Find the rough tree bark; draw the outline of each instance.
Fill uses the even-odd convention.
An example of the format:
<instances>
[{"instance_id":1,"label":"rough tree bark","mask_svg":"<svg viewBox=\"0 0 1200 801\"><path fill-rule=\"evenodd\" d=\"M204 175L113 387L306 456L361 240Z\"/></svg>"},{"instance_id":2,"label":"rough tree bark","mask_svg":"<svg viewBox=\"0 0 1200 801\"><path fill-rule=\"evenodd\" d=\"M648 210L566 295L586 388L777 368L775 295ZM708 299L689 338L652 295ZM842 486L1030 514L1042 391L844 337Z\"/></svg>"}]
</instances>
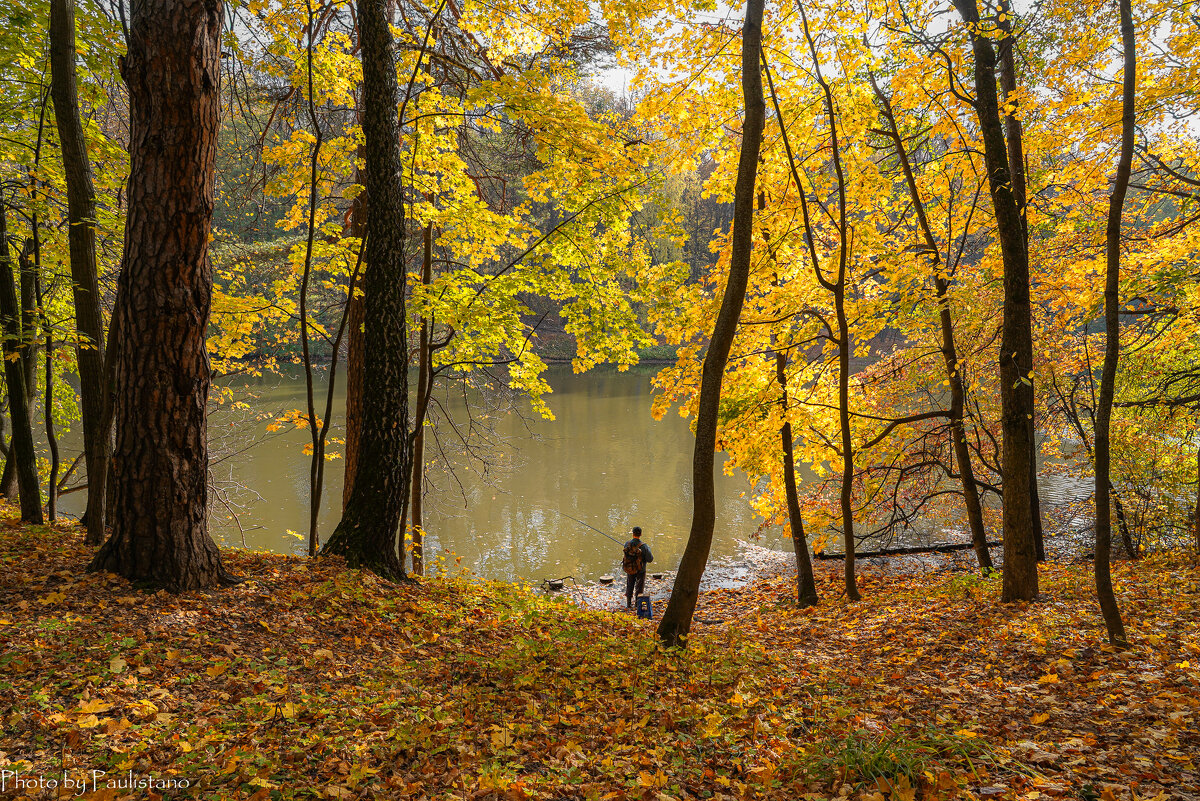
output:
<instances>
[{"instance_id":1,"label":"rough tree bark","mask_svg":"<svg viewBox=\"0 0 1200 801\"><path fill-rule=\"evenodd\" d=\"M99 546L105 535L106 482L109 464L110 437L105 417L103 320L96 264L95 226L96 208L90 161L80 115L76 85L75 0L50 0L50 43L51 92L61 147L67 191L70 263L78 340L76 354L79 373L83 436L88 485L87 518L87 542Z\"/></svg>"},{"instance_id":2,"label":"rough tree bark","mask_svg":"<svg viewBox=\"0 0 1200 801\"><path fill-rule=\"evenodd\" d=\"M133 5L129 28L129 49L122 72L130 94L130 171L125 242L114 323L115 444L112 463L112 532L91 563L90 570L105 570L174 591L209 587L234 580L224 571L219 551L207 532L207 473L206 408L211 374L205 339L213 284L209 250L219 112L221 5L220 0L144 0Z\"/></svg>"},{"instance_id":3,"label":"rough tree bark","mask_svg":"<svg viewBox=\"0 0 1200 801\"><path fill-rule=\"evenodd\" d=\"M970 30L973 58L975 93L974 107L979 124L1002 257L1004 297L999 364L1001 398L1004 555L1002 601L1032 601L1038 596L1037 554L1033 515L1033 433L1029 423L1033 416L1032 339L1029 268L1020 211L1014 191L998 101L996 79L997 56L991 40L982 28L976 0L954 0L954 4Z\"/></svg>"},{"instance_id":4,"label":"rough tree bark","mask_svg":"<svg viewBox=\"0 0 1200 801\"><path fill-rule=\"evenodd\" d=\"M384 578L399 579L405 576L403 559L397 552L397 528L405 511L412 454L408 428L407 323L405 315L404 211L397 78L386 0L360 0L357 4L363 75L363 127L365 143L365 182L368 204L364 281L364 367L362 421L355 478L341 521L321 553L345 556L351 566L368 568Z\"/></svg>"},{"instance_id":5,"label":"rough tree bark","mask_svg":"<svg viewBox=\"0 0 1200 801\"><path fill-rule=\"evenodd\" d=\"M346 346L346 379L344 469L342 501L343 512L351 495L357 470L362 410L362 387L364 375L364 299L361 280L355 290L348 296ZM350 235L360 238L360 259L365 261L364 245L366 233L367 207L365 188L352 201L344 226ZM365 178L360 167L355 168L355 183L365 187ZM359 164L365 159L365 152L361 142L356 152L356 159ZM362 124L361 103L356 111L358 124Z\"/></svg>"},{"instance_id":6,"label":"rough tree bark","mask_svg":"<svg viewBox=\"0 0 1200 801\"><path fill-rule=\"evenodd\" d=\"M7 207L0 201L0 317L2 315L4 371L8 389L9 409L13 427L9 459L16 473L22 521L39 524L43 522L38 474L32 433L29 397L26 387L24 366L21 361L22 335L21 311L17 297L15 277L9 249L7 229Z\"/></svg>"},{"instance_id":7,"label":"rough tree bark","mask_svg":"<svg viewBox=\"0 0 1200 801\"><path fill-rule=\"evenodd\" d=\"M349 295L347 314L347 347L345 418L345 449L342 506L344 511L352 493L358 462L362 412L362 389L364 378L364 299L360 286ZM362 241L366 232L366 198L364 190L352 201L349 217L349 233ZM355 182L363 185L365 178L357 168ZM356 156L360 160L366 158L361 145Z\"/></svg>"},{"instance_id":8,"label":"rough tree bark","mask_svg":"<svg viewBox=\"0 0 1200 801\"><path fill-rule=\"evenodd\" d=\"M701 388L697 412L692 481L693 515L688 541L680 563L671 595L657 630L660 640L667 646L685 646L698 596L700 582L707 562L715 525L714 471L718 412L722 380L747 288L752 249L754 192L765 114L761 75L759 68L764 0L747 0L742 36L741 78L745 109L738 172L735 187L734 214L729 274L721 305L702 368Z\"/></svg>"},{"instance_id":9,"label":"rough tree bark","mask_svg":"<svg viewBox=\"0 0 1200 801\"><path fill-rule=\"evenodd\" d=\"M1104 292L1105 346L1095 424L1095 526L1096 538L1094 564L1096 590L1110 644L1121 648L1128 645L1119 607L1112 587L1110 559L1112 531L1110 487L1110 468L1111 460L1110 433L1111 415L1115 391L1115 380L1120 351L1119 307L1120 245L1122 214L1131 174L1135 119L1136 53L1130 0L1118 0L1124 61L1122 91L1121 145L1109 206L1106 233L1106 276Z\"/></svg>"}]
</instances>

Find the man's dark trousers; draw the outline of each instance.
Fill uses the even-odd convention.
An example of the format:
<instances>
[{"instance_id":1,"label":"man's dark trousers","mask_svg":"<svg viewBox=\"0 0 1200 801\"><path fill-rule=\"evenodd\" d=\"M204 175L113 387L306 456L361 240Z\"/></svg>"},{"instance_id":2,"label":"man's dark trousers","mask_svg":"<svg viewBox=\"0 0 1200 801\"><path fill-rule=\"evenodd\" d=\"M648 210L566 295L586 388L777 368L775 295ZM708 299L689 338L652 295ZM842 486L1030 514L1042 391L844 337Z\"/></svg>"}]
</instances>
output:
<instances>
[{"instance_id":1,"label":"man's dark trousers","mask_svg":"<svg viewBox=\"0 0 1200 801\"><path fill-rule=\"evenodd\" d=\"M627 606L631 606L635 593L635 584L636 586L636 595L642 595L644 591L646 572L647 571L643 570L635 574L627 574L626 592Z\"/></svg>"}]
</instances>

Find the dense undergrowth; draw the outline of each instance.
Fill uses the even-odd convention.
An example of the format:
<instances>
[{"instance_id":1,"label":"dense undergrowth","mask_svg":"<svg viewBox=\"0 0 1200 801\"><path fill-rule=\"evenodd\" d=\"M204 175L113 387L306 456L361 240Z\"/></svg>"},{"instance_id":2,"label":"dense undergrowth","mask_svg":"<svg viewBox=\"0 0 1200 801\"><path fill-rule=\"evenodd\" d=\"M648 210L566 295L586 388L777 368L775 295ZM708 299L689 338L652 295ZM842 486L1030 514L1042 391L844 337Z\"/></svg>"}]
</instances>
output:
<instances>
[{"instance_id":1,"label":"dense undergrowth","mask_svg":"<svg viewBox=\"0 0 1200 801\"><path fill-rule=\"evenodd\" d=\"M1044 601L1030 606L997 605L995 582L964 573L865 575L863 603L835 601L837 577L821 574L822 607L796 611L786 576L704 596L699 616L716 624L698 626L687 651L668 653L657 648L651 626L622 615L585 611L520 587L459 577L392 585L331 562L229 551L228 565L247 580L232 589L180 595L143 591L114 576L84 574L88 553L76 528L20 527L8 517L0 534L0 768L7 772L4 796L79 795L61 781L84 782L88 797L557 799L800 798L852 797L883 801L954 797L1124 799L1187 797L1199 794L1200 571L1183 557L1116 566L1116 582L1135 648L1122 654L1104 647L1086 565L1043 566ZM16 772L24 782L58 780L59 788L17 787Z\"/></svg>"}]
</instances>

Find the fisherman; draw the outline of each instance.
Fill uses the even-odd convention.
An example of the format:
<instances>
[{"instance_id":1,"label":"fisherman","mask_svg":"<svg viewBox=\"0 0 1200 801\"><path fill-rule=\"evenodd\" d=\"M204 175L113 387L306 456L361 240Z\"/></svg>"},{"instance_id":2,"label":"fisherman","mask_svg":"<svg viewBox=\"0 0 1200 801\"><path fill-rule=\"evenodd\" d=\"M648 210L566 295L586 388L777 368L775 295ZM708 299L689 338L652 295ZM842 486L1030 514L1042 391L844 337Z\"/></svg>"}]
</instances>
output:
<instances>
[{"instance_id":1,"label":"fisherman","mask_svg":"<svg viewBox=\"0 0 1200 801\"><path fill-rule=\"evenodd\" d=\"M632 537L623 547L622 567L626 575L626 590L627 608L632 608L636 584L636 595L641 596L644 591L646 572L646 564L651 563L653 558L650 548L641 540L642 531L640 527L635 526L632 530Z\"/></svg>"}]
</instances>

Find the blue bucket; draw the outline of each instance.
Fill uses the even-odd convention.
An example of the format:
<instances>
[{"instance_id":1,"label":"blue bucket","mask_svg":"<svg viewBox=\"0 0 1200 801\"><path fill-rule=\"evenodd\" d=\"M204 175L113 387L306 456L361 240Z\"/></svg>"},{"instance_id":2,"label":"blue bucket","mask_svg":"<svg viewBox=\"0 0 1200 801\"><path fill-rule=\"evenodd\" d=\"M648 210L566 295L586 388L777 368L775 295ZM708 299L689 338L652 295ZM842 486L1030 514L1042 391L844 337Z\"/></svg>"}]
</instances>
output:
<instances>
[{"instance_id":1,"label":"blue bucket","mask_svg":"<svg viewBox=\"0 0 1200 801\"><path fill-rule=\"evenodd\" d=\"M653 619L653 608L651 596L646 595L642 595L637 597L636 602L636 613L638 618L647 619Z\"/></svg>"}]
</instances>

